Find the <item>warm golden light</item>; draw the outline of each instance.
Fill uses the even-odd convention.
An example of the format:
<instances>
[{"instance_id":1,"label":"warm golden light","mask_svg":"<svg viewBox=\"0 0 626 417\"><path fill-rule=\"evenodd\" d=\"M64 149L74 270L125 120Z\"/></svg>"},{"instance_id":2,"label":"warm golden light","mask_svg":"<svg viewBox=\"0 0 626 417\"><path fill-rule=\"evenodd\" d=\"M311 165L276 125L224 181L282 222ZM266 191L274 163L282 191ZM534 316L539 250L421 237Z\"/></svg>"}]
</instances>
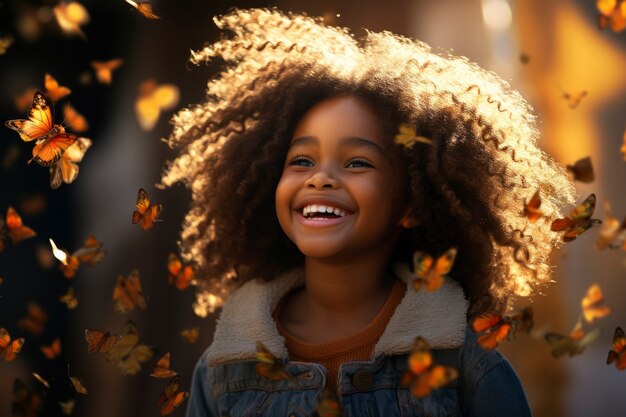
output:
<instances>
[{"instance_id":1,"label":"warm golden light","mask_svg":"<svg viewBox=\"0 0 626 417\"><path fill-rule=\"evenodd\" d=\"M484 23L490 30L497 31L503 31L510 28L512 21L512 12L508 1L504 0L482 0L482 12Z\"/></svg>"}]
</instances>

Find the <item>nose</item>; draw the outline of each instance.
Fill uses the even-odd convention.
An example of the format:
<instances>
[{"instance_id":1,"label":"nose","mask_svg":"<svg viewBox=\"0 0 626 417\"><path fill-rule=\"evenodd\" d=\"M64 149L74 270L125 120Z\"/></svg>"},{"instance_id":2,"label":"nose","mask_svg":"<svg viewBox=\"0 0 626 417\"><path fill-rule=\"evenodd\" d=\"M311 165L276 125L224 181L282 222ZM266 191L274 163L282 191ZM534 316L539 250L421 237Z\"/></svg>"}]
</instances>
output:
<instances>
[{"instance_id":1,"label":"nose","mask_svg":"<svg viewBox=\"0 0 626 417\"><path fill-rule=\"evenodd\" d=\"M338 182L336 178L332 174L328 168L319 167L319 169L312 173L310 177L305 181L305 185L307 188L324 189L332 189L337 188Z\"/></svg>"}]
</instances>

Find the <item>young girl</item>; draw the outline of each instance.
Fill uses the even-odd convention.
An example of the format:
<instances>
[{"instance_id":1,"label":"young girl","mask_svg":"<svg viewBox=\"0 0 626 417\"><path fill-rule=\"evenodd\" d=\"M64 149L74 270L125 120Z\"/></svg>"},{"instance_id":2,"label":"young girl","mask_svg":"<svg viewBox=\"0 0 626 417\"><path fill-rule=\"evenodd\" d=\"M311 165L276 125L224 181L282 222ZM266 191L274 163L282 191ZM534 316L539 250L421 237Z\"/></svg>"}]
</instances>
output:
<instances>
[{"instance_id":1,"label":"young girl","mask_svg":"<svg viewBox=\"0 0 626 417\"><path fill-rule=\"evenodd\" d=\"M463 58L431 54L427 45L389 33L369 33L359 42L345 29L325 26L321 20L274 10L237 10L215 19L218 26L233 33L192 55L192 62L220 60L228 66L208 83L207 102L178 112L170 144L184 149L162 178L165 186L184 180L192 189L192 205L182 230L182 254L202 271L201 289L226 299L212 343L195 368L187 416L313 416L325 390L336 395L344 416L529 416L530 412L522 386L510 364L498 352L481 349L467 321L483 312L504 312L512 295L526 296L550 278L547 258L560 237L549 230L549 221L561 215L559 208L574 201L573 188L562 168L536 146L538 134L529 105L502 80ZM458 369L458 379L418 399L401 379L418 336L429 344L434 362ZM458 252L448 279L438 291L414 290L412 256L419 249L436 259L452 247ZM524 215L524 204L540 189L545 220L530 223ZM407 124L425 139L410 146L394 142L400 125ZM257 373L257 350L263 346L277 359L277 369Z\"/></svg>"}]
</instances>

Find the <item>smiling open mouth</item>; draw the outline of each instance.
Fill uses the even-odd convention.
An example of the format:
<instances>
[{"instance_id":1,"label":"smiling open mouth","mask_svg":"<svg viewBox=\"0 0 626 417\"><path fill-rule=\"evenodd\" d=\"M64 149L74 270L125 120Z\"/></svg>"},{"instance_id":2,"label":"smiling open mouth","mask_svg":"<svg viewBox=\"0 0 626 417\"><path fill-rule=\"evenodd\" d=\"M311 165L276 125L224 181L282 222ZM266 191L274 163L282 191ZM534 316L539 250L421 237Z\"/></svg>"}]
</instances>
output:
<instances>
[{"instance_id":1,"label":"smiling open mouth","mask_svg":"<svg viewBox=\"0 0 626 417\"><path fill-rule=\"evenodd\" d=\"M313 204L304 207L301 212L303 217L310 219L327 219L345 217L348 213L344 210L336 207L321 205L317 205Z\"/></svg>"}]
</instances>

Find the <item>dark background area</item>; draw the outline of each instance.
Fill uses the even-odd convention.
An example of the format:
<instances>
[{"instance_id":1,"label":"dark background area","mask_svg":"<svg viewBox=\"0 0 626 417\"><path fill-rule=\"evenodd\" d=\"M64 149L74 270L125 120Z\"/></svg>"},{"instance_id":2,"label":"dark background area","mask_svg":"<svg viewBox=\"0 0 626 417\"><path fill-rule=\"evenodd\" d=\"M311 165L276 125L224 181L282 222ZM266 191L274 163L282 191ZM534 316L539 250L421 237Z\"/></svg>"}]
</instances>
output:
<instances>
[{"instance_id":1,"label":"dark background area","mask_svg":"<svg viewBox=\"0 0 626 417\"><path fill-rule=\"evenodd\" d=\"M195 361L211 341L215 314L202 319L193 313L194 289L180 291L167 284L167 254L176 252L180 226L189 202L189 191L180 185L166 191L155 188L166 161L176 155L160 139L169 136L171 111L165 112L152 132L142 132L136 120L134 106L140 83L149 78L179 86L181 94L178 108L202 101L207 79L218 67L188 64L189 52L220 36L211 19L235 6L240 8L273 6L327 18L328 23L349 27L359 36L365 27L373 31L388 30L428 42L437 51L458 53L496 72L521 91L537 111L543 136L542 146L564 164L591 154L598 179L591 185L577 184L582 198L595 191L599 197L596 217L605 217L601 205L610 198L616 218L626 215L624 191L626 168L619 152L623 135L626 82L625 35L597 30L594 1L498 1L509 4L513 23L500 29L489 28L484 12L488 0L427 2L405 0L365 3L353 0L341 1L218 2L182 0L152 2L160 20L147 20L122 0L80 2L90 13L90 22L83 27L86 38L64 36L50 13L55 1L0 1L0 37L9 34L16 40L0 58L0 112L3 121L26 117L14 104L14 98L31 86L41 90L46 72L73 90L67 100L89 120L90 128L84 135L94 141L81 163L77 181L52 191L47 168L27 163L33 145L22 142L16 133L3 127L0 136L0 216L12 205L21 214L25 224L38 234L14 247L9 240L0 256L0 324L15 337L26 337L26 343L15 362L0 361L0 416L10 415L14 378L19 377L32 390L47 392L43 416L60 415L59 401L77 398L74 416L157 416L154 403L168 381L149 377L151 365L166 351L172 353L172 367L181 374L181 388L188 389ZM615 326L625 326L626 264L623 252L599 252L592 247L598 231L591 231L555 255L555 285L529 301L520 299L520 305L534 303L538 326L568 334L578 317L581 297L592 282L599 282L615 312L601 324L602 336L581 357L553 359L545 341L524 336L503 348L524 382L535 416L623 416L623 393L626 388L626 374L604 364ZM86 327L121 333L127 318L137 323L141 342L155 347L155 354L136 376L125 376L101 354L88 354L82 332ZM81 267L73 280L66 279L55 264L47 270L41 266L36 253L49 247L48 238L73 252L90 233L103 243L108 254L96 268ZM111 296L118 274L128 275L135 268L141 273L143 292L149 297L147 310L122 315L114 311ZM147 232L130 223L138 188L144 187L153 201L164 203L163 221ZM17 326L31 300L42 306L49 318L42 334L34 337ZM113 84L80 83L81 76L93 73L90 62L121 58L125 63L113 73ZM568 108L556 83L572 91L588 89L590 94L575 111ZM19 21L33 12L44 19L37 37L26 37ZM62 338L63 352L51 362L40 353L40 345L49 345L56 336ZM75 394L67 376L68 363L71 374L82 377L90 391L86 397ZM71 285L76 289L80 305L73 311L57 300ZM200 338L193 344L185 343L178 332L196 326L200 328ZM27 203L35 199L45 202L45 209L29 214ZM51 381L47 390L30 375L34 371ZM531 57L526 65L518 60L522 51ZM62 120L61 108L56 109L56 123ZM7 163L7 155L18 151L19 155ZM184 405L171 415L184 415Z\"/></svg>"}]
</instances>

